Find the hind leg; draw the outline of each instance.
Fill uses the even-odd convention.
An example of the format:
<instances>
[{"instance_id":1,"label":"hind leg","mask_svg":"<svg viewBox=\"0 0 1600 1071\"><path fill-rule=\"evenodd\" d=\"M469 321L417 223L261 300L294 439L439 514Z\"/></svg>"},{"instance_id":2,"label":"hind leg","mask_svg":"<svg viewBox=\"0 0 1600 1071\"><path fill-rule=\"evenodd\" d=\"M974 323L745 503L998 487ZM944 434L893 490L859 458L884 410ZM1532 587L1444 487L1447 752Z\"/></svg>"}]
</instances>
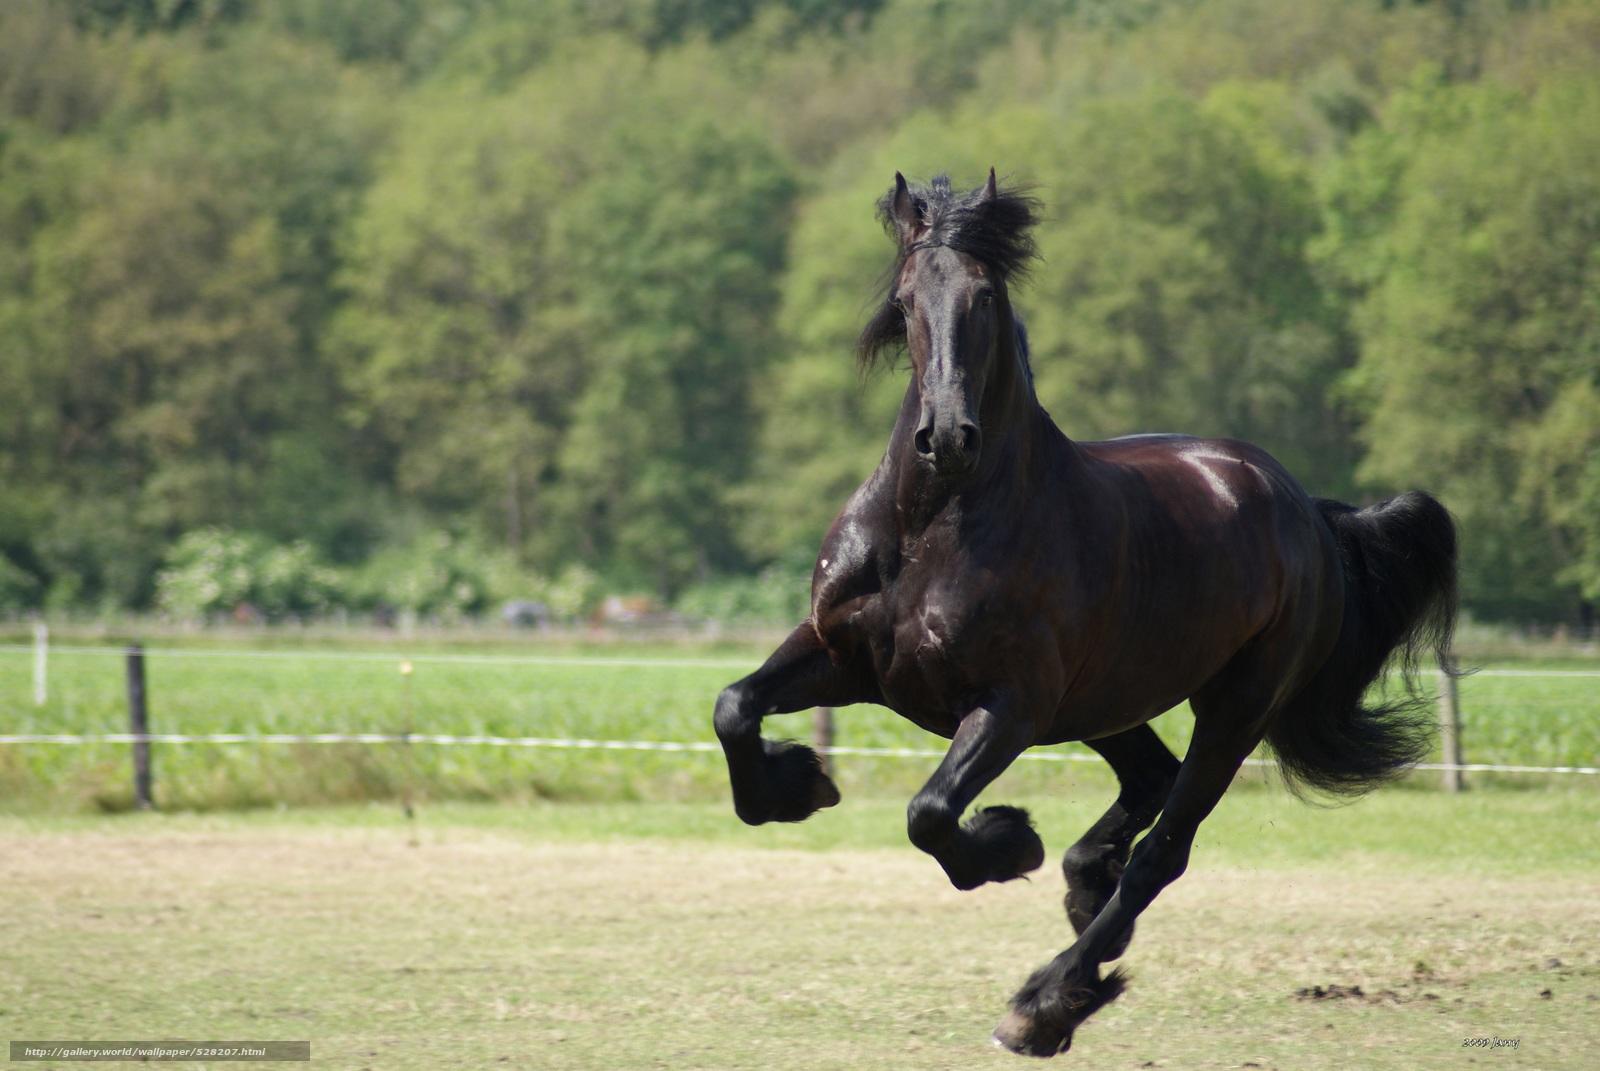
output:
<instances>
[{"instance_id":1,"label":"hind leg","mask_svg":"<svg viewBox=\"0 0 1600 1071\"><path fill-rule=\"evenodd\" d=\"M848 667L835 666L809 623L798 627L756 672L725 688L717 700L713 722L727 761L735 811L744 822L755 825L771 821L798 821L840 801L839 793L813 749L794 741L768 741L760 736L761 719L770 714L793 712L815 706L843 705L872 698L872 693Z\"/></svg>"},{"instance_id":2,"label":"hind leg","mask_svg":"<svg viewBox=\"0 0 1600 1071\"><path fill-rule=\"evenodd\" d=\"M1069 1049L1076 1027L1120 993L1124 983L1120 970L1101 978L1098 967L1120 950L1140 913L1150 905L1161 890L1184 873L1197 829L1226 791L1245 758L1261 738L1264 715L1238 720L1211 720L1197 712L1195 734L1155 828L1137 844L1110 900L1069 949L1035 972L1013 998L1012 1009L994 1033L995 1041L1014 1052L1045 1057Z\"/></svg>"},{"instance_id":3,"label":"hind leg","mask_svg":"<svg viewBox=\"0 0 1600 1071\"><path fill-rule=\"evenodd\" d=\"M1086 743L1106 760L1118 777L1120 789L1118 798L1097 822L1066 853L1061 866L1068 886L1064 902L1068 918L1076 933L1082 934L1111 898L1128 862L1134 839L1155 821L1163 806L1181 765L1148 724L1124 732ZM1132 936L1131 927L1110 950L1107 959L1119 958Z\"/></svg>"}]
</instances>

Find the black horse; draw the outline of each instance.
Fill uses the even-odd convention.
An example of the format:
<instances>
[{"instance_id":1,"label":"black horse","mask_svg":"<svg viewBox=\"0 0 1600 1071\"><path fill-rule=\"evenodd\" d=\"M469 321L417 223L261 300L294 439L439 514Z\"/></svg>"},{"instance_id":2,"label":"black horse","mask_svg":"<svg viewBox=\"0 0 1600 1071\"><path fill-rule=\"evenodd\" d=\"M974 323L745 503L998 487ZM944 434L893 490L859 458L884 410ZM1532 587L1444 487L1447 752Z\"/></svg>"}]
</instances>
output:
<instances>
[{"instance_id":1,"label":"black horse","mask_svg":"<svg viewBox=\"0 0 1600 1071\"><path fill-rule=\"evenodd\" d=\"M1414 491L1365 509L1313 498L1265 451L1241 441L1156 434L1084 443L1066 439L1035 398L1025 338L1007 289L1031 264L1036 203L1022 192L997 188L993 171L981 189L956 194L945 177L914 189L900 176L879 207L899 246L884 301L861 335L862 361L903 345L913 370L884 458L829 528L813 573L811 613L757 671L721 692L713 721L728 763L735 811L747 823L800 820L841 798L810 748L760 737L763 717L823 705L876 702L953 743L908 810L909 840L937 860L957 889L1013 879L1042 865L1045 850L1025 810L993 805L960 822L977 795L1029 746L1082 740L1110 763L1120 782L1119 798L1065 854L1066 911L1078 939L1017 991L994 1039L1012 1051L1046 1057L1069 1048L1074 1028L1123 990L1123 972L1099 973L1127 947L1137 917L1185 868L1197 829L1264 738L1293 784L1358 794L1413 764L1428 748L1428 720L1414 682L1418 653L1430 646L1445 664L1455 613L1456 532L1448 512L1430 496ZM1196 718L1191 744L1181 764L1146 723L1187 698ZM1362 700L1394 654L1406 667L1406 693L1380 706Z\"/></svg>"}]
</instances>

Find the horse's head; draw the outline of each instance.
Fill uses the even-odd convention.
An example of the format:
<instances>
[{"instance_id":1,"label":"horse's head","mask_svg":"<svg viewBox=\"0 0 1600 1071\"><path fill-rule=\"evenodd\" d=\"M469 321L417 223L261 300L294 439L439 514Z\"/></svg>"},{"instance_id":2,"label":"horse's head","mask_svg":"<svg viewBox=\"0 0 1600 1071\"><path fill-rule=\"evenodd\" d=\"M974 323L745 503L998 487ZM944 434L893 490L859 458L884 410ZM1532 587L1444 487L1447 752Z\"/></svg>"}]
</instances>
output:
<instances>
[{"instance_id":1,"label":"horse's head","mask_svg":"<svg viewBox=\"0 0 1600 1071\"><path fill-rule=\"evenodd\" d=\"M883 304L862 333L860 355L866 363L890 345L905 345L920 398L920 411L912 439L917 458L944 476L960 476L975 470L982 455L986 388L1013 373L1026 378L1026 368L1008 298L1007 281L1024 272L1035 251L1027 230L1035 220L1034 201L1020 192L998 189L992 168L984 185L967 193L953 194L948 179L940 175L927 187L913 187L897 172L895 186L880 202L880 213L898 238L899 252Z\"/></svg>"}]
</instances>

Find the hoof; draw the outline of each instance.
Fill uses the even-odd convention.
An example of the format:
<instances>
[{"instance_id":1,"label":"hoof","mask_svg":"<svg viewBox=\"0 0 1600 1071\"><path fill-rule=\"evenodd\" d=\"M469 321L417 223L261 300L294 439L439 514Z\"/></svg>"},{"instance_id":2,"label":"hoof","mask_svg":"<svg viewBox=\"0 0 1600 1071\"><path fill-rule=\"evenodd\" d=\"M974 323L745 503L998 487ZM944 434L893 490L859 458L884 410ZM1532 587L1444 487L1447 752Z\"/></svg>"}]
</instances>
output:
<instances>
[{"instance_id":1,"label":"hoof","mask_svg":"<svg viewBox=\"0 0 1600 1071\"><path fill-rule=\"evenodd\" d=\"M763 766L759 783L761 787L758 798L750 801L736 800L736 813L746 824L759 825L770 821L791 822L802 821L821 809L836 805L841 799L838 789L822 768L821 758L809 747L792 741L763 741Z\"/></svg>"},{"instance_id":2,"label":"hoof","mask_svg":"<svg viewBox=\"0 0 1600 1071\"><path fill-rule=\"evenodd\" d=\"M992 1034L991 1040L995 1045L1015 1054L1045 1058L1051 1057L1070 1048L1071 1042L1070 1032L1063 1036L1047 1036L1039 1030L1038 1025L1033 1019L1014 1010L1007 1014Z\"/></svg>"},{"instance_id":3,"label":"hoof","mask_svg":"<svg viewBox=\"0 0 1600 1071\"><path fill-rule=\"evenodd\" d=\"M992 806L981 810L963 826L957 855L945 869L956 888L966 891L989 882L1005 882L1019 878L1040 867L1045 859L1044 845L1032 826L1028 813L1024 809L1008 806Z\"/></svg>"},{"instance_id":4,"label":"hoof","mask_svg":"<svg viewBox=\"0 0 1600 1071\"><path fill-rule=\"evenodd\" d=\"M1013 1006L992 1035L996 1043L1014 1053L1043 1057L1053 1056L1070 1048L1075 1030L1102 1007L1116 999L1126 988L1126 976L1121 968L1115 969L1102 979L1094 977L1074 982L1063 980L1052 964L1037 972L1013 999Z\"/></svg>"}]
</instances>

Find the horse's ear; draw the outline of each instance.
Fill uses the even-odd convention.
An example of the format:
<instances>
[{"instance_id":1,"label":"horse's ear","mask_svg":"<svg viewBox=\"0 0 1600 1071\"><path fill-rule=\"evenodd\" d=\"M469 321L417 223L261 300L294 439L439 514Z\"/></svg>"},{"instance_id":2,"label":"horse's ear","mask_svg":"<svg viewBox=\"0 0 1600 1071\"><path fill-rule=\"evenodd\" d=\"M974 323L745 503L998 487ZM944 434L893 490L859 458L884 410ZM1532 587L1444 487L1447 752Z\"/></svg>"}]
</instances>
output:
<instances>
[{"instance_id":1,"label":"horse's ear","mask_svg":"<svg viewBox=\"0 0 1600 1071\"><path fill-rule=\"evenodd\" d=\"M995 200L998 195L995 169L992 167L989 169L987 181L982 191L980 200L985 203Z\"/></svg>"},{"instance_id":2,"label":"horse's ear","mask_svg":"<svg viewBox=\"0 0 1600 1071\"><path fill-rule=\"evenodd\" d=\"M890 196L888 208L888 215L894 226L898 239L903 247L911 244L923 223L916 202L902 173L897 171L895 175L895 188Z\"/></svg>"}]
</instances>

